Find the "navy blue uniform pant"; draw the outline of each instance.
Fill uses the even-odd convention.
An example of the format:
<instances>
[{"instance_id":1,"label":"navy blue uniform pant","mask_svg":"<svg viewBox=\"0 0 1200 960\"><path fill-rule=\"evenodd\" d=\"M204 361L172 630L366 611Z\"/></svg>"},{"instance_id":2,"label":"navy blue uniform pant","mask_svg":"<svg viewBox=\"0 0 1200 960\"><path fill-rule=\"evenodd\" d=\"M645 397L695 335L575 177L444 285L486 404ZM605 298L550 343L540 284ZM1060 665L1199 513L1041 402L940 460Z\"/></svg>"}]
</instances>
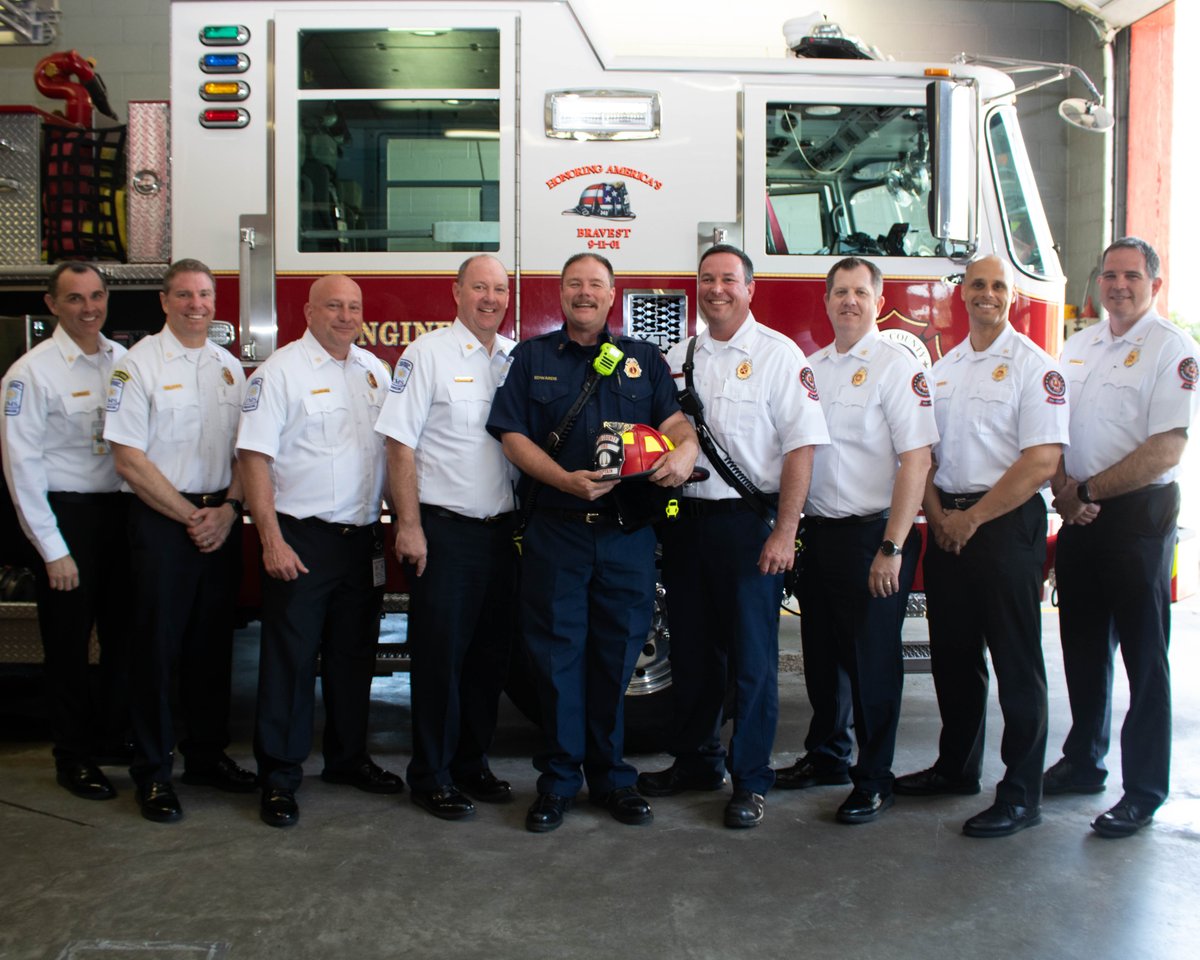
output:
<instances>
[{"instance_id":1,"label":"navy blue uniform pant","mask_svg":"<svg viewBox=\"0 0 1200 960\"><path fill-rule=\"evenodd\" d=\"M676 722L672 748L677 767L689 778L708 779L730 773L736 788L765 794L775 781L770 762L778 715L778 634L783 575L762 575L756 567L769 531L764 522L748 510L733 507L734 512L684 516L663 526L663 575L670 628L672 676L676 699ZM732 684L732 732L727 753L720 737L728 685Z\"/></svg>"},{"instance_id":2,"label":"navy blue uniform pant","mask_svg":"<svg viewBox=\"0 0 1200 960\"><path fill-rule=\"evenodd\" d=\"M136 598L132 616L131 697L136 753L131 773L136 782L170 781L177 734L173 706L176 685L183 730L178 744L188 766L205 767L217 761L229 743L228 720L230 703L232 642L236 600L240 581L242 524L235 523L221 548L211 553L200 553L188 535L186 526L133 499L129 511L130 561Z\"/></svg>"},{"instance_id":3,"label":"navy blue uniform pant","mask_svg":"<svg viewBox=\"0 0 1200 960\"><path fill-rule=\"evenodd\" d=\"M326 770L351 773L365 761L370 695L382 608L383 586L374 587L372 557L382 557L382 531L378 525L355 527L278 515L282 535L310 572L290 582L262 575L262 622L255 751L262 788L297 789L303 777L302 765L312 749L316 678L319 654L325 717L322 746Z\"/></svg>"},{"instance_id":4,"label":"navy blue uniform pant","mask_svg":"<svg viewBox=\"0 0 1200 960\"><path fill-rule=\"evenodd\" d=\"M872 792L891 793L893 780L892 765L903 689L902 626L922 543L914 528L903 545L898 591L889 597L873 598L868 591L868 575L884 535L887 519L847 524L818 523L811 520L803 521L798 600L801 608L801 630L805 683L813 713L805 743L807 754L824 770L846 769L851 759L850 719L858 744L858 761L849 771L855 785Z\"/></svg>"},{"instance_id":5,"label":"navy blue uniform pant","mask_svg":"<svg viewBox=\"0 0 1200 960\"><path fill-rule=\"evenodd\" d=\"M130 738L129 675L130 628L126 618L129 596L128 537L128 494L120 493L49 493L49 502L79 573L79 586L72 591L51 590L44 563L34 566L36 596L45 667L47 703L56 760L67 762L84 760L123 746ZM96 629L100 652L97 683L93 685L88 659L92 628Z\"/></svg>"},{"instance_id":6,"label":"navy blue uniform pant","mask_svg":"<svg viewBox=\"0 0 1200 960\"><path fill-rule=\"evenodd\" d=\"M591 794L601 796L636 783L637 771L624 760L624 693L648 636L653 610L655 582L655 536L650 527L626 534L613 524L587 524L535 511L524 533L521 578L521 626L538 693L545 742L543 750L534 757L538 793L572 797L579 791L585 777Z\"/></svg>"},{"instance_id":7,"label":"navy blue uniform pant","mask_svg":"<svg viewBox=\"0 0 1200 960\"><path fill-rule=\"evenodd\" d=\"M1123 786L1125 794L1147 808L1157 808L1168 795L1172 716L1168 652L1170 629L1170 584L1180 494L1175 483L1104 501L1097 517L1091 524L1064 526L1058 537L1056 571L1064 665L1073 721L1062 751L1084 778L1103 779L1110 738L1114 653L1119 644L1130 686L1130 704L1121 732Z\"/></svg>"},{"instance_id":8,"label":"navy blue uniform pant","mask_svg":"<svg viewBox=\"0 0 1200 960\"><path fill-rule=\"evenodd\" d=\"M1037 494L1020 507L979 527L958 556L941 550L930 536L924 566L933 677L942 723L936 771L956 781L981 777L989 680L985 650L990 651L1004 724L1000 755L1007 769L996 789L997 800L1027 807L1040 804L1048 715L1046 678L1042 652L1040 610L1047 521L1045 501Z\"/></svg>"},{"instance_id":9,"label":"navy blue uniform pant","mask_svg":"<svg viewBox=\"0 0 1200 960\"><path fill-rule=\"evenodd\" d=\"M406 773L413 791L431 791L488 769L487 753L495 733L498 704L507 673L516 614L516 554L512 539L514 517L484 523L422 506L421 521L427 544L427 565L421 577L408 567L411 600L408 637L412 658L413 756Z\"/></svg>"}]
</instances>

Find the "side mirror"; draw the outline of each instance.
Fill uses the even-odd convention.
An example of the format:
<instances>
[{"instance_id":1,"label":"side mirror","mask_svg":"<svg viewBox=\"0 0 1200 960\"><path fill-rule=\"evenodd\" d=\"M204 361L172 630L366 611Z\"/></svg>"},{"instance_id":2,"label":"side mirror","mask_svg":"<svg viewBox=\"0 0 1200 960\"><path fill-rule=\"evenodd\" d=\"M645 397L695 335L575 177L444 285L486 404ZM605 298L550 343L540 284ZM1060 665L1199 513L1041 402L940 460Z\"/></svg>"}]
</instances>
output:
<instances>
[{"instance_id":1,"label":"side mirror","mask_svg":"<svg viewBox=\"0 0 1200 960\"><path fill-rule=\"evenodd\" d=\"M978 166L976 160L978 110L974 86L937 79L927 85L927 118L929 126L932 189L929 210L930 228L943 254L956 257L971 254L977 247Z\"/></svg>"}]
</instances>

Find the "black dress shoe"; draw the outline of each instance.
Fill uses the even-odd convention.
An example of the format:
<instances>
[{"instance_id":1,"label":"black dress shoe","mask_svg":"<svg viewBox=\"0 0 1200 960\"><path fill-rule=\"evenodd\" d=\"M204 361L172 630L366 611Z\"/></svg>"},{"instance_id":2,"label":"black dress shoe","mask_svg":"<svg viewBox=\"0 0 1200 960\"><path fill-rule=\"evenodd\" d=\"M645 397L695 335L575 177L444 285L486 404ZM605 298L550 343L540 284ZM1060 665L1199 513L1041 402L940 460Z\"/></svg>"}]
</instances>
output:
<instances>
[{"instance_id":1,"label":"black dress shoe","mask_svg":"<svg viewBox=\"0 0 1200 960\"><path fill-rule=\"evenodd\" d=\"M701 778L686 775L679 770L678 766L674 765L664 770L639 774L637 782L637 790L645 796L658 797L672 796L687 791L714 791L722 789L725 783L724 774Z\"/></svg>"},{"instance_id":2,"label":"black dress shoe","mask_svg":"<svg viewBox=\"0 0 1200 960\"><path fill-rule=\"evenodd\" d=\"M1123 797L1116 805L1092 822L1091 827L1098 834L1107 838L1121 838L1131 836L1150 823L1153 817L1154 810Z\"/></svg>"},{"instance_id":3,"label":"black dress shoe","mask_svg":"<svg viewBox=\"0 0 1200 960\"><path fill-rule=\"evenodd\" d=\"M182 782L189 785L209 786L226 792L237 793L253 793L258 787L257 777L253 772L239 767L231 758L223 754L212 764L188 765L181 777Z\"/></svg>"},{"instance_id":4,"label":"black dress shoe","mask_svg":"<svg viewBox=\"0 0 1200 960\"><path fill-rule=\"evenodd\" d=\"M183 814L181 806L171 783L158 781L148 781L138 786L137 799L143 817L149 821L166 823L180 820Z\"/></svg>"},{"instance_id":5,"label":"black dress shoe","mask_svg":"<svg viewBox=\"0 0 1200 960\"><path fill-rule=\"evenodd\" d=\"M650 804L640 795L635 787L629 786L614 790L609 793L588 797L593 805L605 807L614 819L626 825L638 825L653 822L653 813Z\"/></svg>"},{"instance_id":6,"label":"black dress shoe","mask_svg":"<svg viewBox=\"0 0 1200 960\"><path fill-rule=\"evenodd\" d=\"M298 822L299 816L299 808L294 796L293 791L281 788L273 788L263 791L260 807L260 818L266 825L279 828L292 826Z\"/></svg>"},{"instance_id":7,"label":"black dress shoe","mask_svg":"<svg viewBox=\"0 0 1200 960\"><path fill-rule=\"evenodd\" d=\"M731 798L727 803L724 813L724 822L726 827L735 829L756 827L763 819L765 807L764 797L760 794L741 789L735 789Z\"/></svg>"},{"instance_id":8,"label":"black dress shoe","mask_svg":"<svg viewBox=\"0 0 1200 960\"><path fill-rule=\"evenodd\" d=\"M1096 794L1104 791L1106 774L1101 771L1097 780L1095 772L1087 776L1064 757L1046 770L1043 776L1043 795L1078 794Z\"/></svg>"},{"instance_id":9,"label":"black dress shoe","mask_svg":"<svg viewBox=\"0 0 1200 960\"><path fill-rule=\"evenodd\" d=\"M78 797L93 800L105 800L115 798L116 792L110 781L94 763L86 761L63 762L56 765L56 778L59 785Z\"/></svg>"},{"instance_id":10,"label":"black dress shoe","mask_svg":"<svg viewBox=\"0 0 1200 960\"><path fill-rule=\"evenodd\" d=\"M914 796L953 795L974 795L980 793L980 782L976 779L951 779L937 772L935 768L928 769L896 778L893 789L895 794Z\"/></svg>"},{"instance_id":11,"label":"black dress shoe","mask_svg":"<svg viewBox=\"0 0 1200 960\"><path fill-rule=\"evenodd\" d=\"M471 800L454 785L440 786L432 791L412 791L411 796L412 802L436 817L446 820L462 820L474 815L475 807Z\"/></svg>"},{"instance_id":12,"label":"black dress shoe","mask_svg":"<svg viewBox=\"0 0 1200 960\"><path fill-rule=\"evenodd\" d=\"M328 783L354 786L366 792L380 794L395 794L403 791L404 785L400 777L383 769L368 758L359 767L349 770L333 770L326 767L321 774L321 779Z\"/></svg>"},{"instance_id":13,"label":"black dress shoe","mask_svg":"<svg viewBox=\"0 0 1200 960\"><path fill-rule=\"evenodd\" d=\"M980 838L1005 837L1041 822L1040 807L1028 807L997 800L991 807L966 821L963 826L962 831L965 835Z\"/></svg>"},{"instance_id":14,"label":"black dress shoe","mask_svg":"<svg viewBox=\"0 0 1200 960\"><path fill-rule=\"evenodd\" d=\"M781 789L805 789L820 785L843 785L851 782L847 768L824 768L817 766L809 756L797 760L792 766L776 770L775 787Z\"/></svg>"},{"instance_id":15,"label":"black dress shoe","mask_svg":"<svg viewBox=\"0 0 1200 960\"><path fill-rule=\"evenodd\" d=\"M572 804L572 798L564 797L552 794L540 794L528 810L525 821L526 830L537 833L545 833L555 830L562 824L565 813L569 810Z\"/></svg>"},{"instance_id":16,"label":"black dress shoe","mask_svg":"<svg viewBox=\"0 0 1200 960\"><path fill-rule=\"evenodd\" d=\"M890 793L873 792L862 788L855 788L848 797L839 807L836 813L837 821L847 824L857 824L872 821L894 804L894 796Z\"/></svg>"},{"instance_id":17,"label":"black dress shoe","mask_svg":"<svg viewBox=\"0 0 1200 960\"><path fill-rule=\"evenodd\" d=\"M454 785L461 791L477 801L488 803L506 803L512 801L512 792L510 783L497 777L489 770L484 770L476 774L464 777L455 778Z\"/></svg>"}]
</instances>

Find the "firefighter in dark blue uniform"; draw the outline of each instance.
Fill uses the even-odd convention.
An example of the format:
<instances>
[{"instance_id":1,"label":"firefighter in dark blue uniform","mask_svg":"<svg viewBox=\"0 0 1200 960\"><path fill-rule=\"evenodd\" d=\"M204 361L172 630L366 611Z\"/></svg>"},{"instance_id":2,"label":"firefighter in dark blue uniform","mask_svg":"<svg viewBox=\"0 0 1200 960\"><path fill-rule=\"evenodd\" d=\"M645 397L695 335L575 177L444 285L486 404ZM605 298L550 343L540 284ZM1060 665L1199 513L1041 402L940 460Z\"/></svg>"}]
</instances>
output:
<instances>
[{"instance_id":1,"label":"firefighter in dark blue uniform","mask_svg":"<svg viewBox=\"0 0 1200 960\"><path fill-rule=\"evenodd\" d=\"M540 701L545 745L534 761L539 772L538 798L528 812L526 827L536 833L556 829L586 777L591 802L604 807L621 823L639 824L653 819L649 805L635 790L637 773L623 758L623 697L651 622L655 581L655 533L648 527L626 532L619 524L613 488L618 483L591 469L596 438L606 421L650 424L671 438L676 448L661 458L649 480L663 487L679 487L690 475L699 449L694 432L678 407L668 367L654 345L628 338L612 339L605 322L615 296L612 266L601 256L580 253L566 261L561 281L562 330L519 344L494 400L488 427L523 474L520 490L528 522L523 538L522 605L523 634ZM555 458L542 449L549 434L557 430L581 393L596 356L614 346L623 354L583 407Z\"/></svg>"}]
</instances>

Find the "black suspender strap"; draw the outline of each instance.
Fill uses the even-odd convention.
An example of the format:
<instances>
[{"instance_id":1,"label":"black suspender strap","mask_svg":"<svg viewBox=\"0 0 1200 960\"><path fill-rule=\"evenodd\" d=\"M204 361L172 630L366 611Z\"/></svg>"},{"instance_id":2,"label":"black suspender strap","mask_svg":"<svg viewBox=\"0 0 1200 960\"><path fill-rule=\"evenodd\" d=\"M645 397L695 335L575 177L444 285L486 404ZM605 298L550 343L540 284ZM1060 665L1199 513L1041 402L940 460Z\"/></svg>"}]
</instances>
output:
<instances>
[{"instance_id":1,"label":"black suspender strap","mask_svg":"<svg viewBox=\"0 0 1200 960\"><path fill-rule=\"evenodd\" d=\"M719 476L742 497L759 517L772 529L775 524L775 506L767 495L758 489L738 464L729 457L716 441L704 417L703 404L694 386L693 373L696 336L689 340L683 369L686 389L679 394L679 401L684 413L692 417L701 448Z\"/></svg>"}]
</instances>

